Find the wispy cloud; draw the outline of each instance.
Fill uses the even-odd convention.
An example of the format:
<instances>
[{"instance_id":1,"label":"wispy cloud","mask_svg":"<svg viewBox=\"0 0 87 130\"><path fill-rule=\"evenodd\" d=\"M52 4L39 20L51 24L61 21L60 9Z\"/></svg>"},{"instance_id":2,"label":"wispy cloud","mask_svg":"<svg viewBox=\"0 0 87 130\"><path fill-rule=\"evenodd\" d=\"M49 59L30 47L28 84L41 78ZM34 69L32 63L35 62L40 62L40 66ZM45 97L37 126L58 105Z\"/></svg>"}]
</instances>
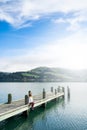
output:
<instances>
[{"instance_id":1,"label":"wispy cloud","mask_svg":"<svg viewBox=\"0 0 87 130\"><path fill-rule=\"evenodd\" d=\"M30 21L37 20L44 16L52 13L59 12L68 13L72 11L77 11L77 10L81 12L82 11L87 8L87 1L85 0L61 0L63 1L59 0L49 0L51 1L47 0L42 1L40 0L0 0L0 20L4 20L11 24L13 26L17 28L21 28L22 27L19 27L23 25L27 23L26 22L30 20ZM72 20L72 24L74 23L76 24L78 20L75 17L74 21L73 19L70 19L71 22ZM81 19L81 17L85 17L83 13L80 17ZM70 24L69 20L69 18L68 21Z\"/></svg>"},{"instance_id":2,"label":"wispy cloud","mask_svg":"<svg viewBox=\"0 0 87 130\"><path fill-rule=\"evenodd\" d=\"M65 23L63 24L68 24L67 30L70 31L75 31L79 29L81 29L81 25L82 23L87 22L87 20L86 13L87 15L87 10L82 11L74 12L70 15L68 14L67 13L66 17L63 18L63 17L57 19L51 20L55 23L58 24Z\"/></svg>"},{"instance_id":3,"label":"wispy cloud","mask_svg":"<svg viewBox=\"0 0 87 130\"><path fill-rule=\"evenodd\" d=\"M60 67L72 69L80 69L87 68L87 62L86 58L87 54L87 45L86 30L85 30L82 32L76 33L70 36L68 36L59 40L52 41L51 43L39 46L40 47L34 47L33 50L32 50L28 48L23 50L23 49L18 50L19 54L20 55L16 56L15 55L11 57L10 56L6 57L6 56L2 58L1 56L0 59L0 70L5 71L13 72L14 71L22 71L31 69L35 67L41 66L56 67ZM17 50L14 50L14 54L16 51Z\"/></svg>"}]
</instances>

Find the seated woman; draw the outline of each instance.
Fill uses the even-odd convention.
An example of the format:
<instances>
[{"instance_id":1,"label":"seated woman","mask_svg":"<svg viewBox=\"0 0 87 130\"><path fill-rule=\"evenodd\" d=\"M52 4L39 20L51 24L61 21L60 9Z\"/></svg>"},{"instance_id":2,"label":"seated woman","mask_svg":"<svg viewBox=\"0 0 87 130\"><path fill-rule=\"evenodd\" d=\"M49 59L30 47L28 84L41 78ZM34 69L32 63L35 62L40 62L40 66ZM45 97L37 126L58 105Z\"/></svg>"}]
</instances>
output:
<instances>
[{"instance_id":1,"label":"seated woman","mask_svg":"<svg viewBox=\"0 0 87 130\"><path fill-rule=\"evenodd\" d=\"M33 111L34 109L34 103L31 91L29 91L29 107L30 105Z\"/></svg>"}]
</instances>

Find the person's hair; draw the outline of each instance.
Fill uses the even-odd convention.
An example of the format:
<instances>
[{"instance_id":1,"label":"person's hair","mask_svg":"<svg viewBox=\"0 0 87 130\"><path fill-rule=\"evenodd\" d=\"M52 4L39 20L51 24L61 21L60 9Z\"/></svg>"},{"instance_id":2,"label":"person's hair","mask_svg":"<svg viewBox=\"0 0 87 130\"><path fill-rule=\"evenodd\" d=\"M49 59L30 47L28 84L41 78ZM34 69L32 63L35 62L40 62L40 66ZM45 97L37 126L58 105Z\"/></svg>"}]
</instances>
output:
<instances>
[{"instance_id":1,"label":"person's hair","mask_svg":"<svg viewBox=\"0 0 87 130\"><path fill-rule=\"evenodd\" d=\"M29 92L29 96L32 96L31 92L30 94Z\"/></svg>"},{"instance_id":2,"label":"person's hair","mask_svg":"<svg viewBox=\"0 0 87 130\"><path fill-rule=\"evenodd\" d=\"M29 96L32 96L32 94L30 90L29 92Z\"/></svg>"}]
</instances>

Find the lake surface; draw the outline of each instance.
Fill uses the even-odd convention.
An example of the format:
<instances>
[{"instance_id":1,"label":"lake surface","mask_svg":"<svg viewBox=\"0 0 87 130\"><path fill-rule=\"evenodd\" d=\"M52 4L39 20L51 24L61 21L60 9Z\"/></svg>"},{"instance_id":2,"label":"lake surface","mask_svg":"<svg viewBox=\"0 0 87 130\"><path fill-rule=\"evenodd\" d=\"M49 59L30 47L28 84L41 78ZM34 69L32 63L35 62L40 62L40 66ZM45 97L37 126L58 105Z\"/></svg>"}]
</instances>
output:
<instances>
[{"instance_id":1,"label":"lake surface","mask_svg":"<svg viewBox=\"0 0 87 130\"><path fill-rule=\"evenodd\" d=\"M8 93L12 93L13 97L13 100L24 98L24 95L28 93L29 90L31 90L34 95L39 93L42 92L43 88L47 89L45 90L49 92L52 85L55 89L56 88L59 86L64 86L67 91L67 86L69 86L70 90L70 97L67 96L67 92L66 91L65 100L62 99L58 102L53 101L47 104L46 108L37 108L29 113L29 117L27 118L24 117L20 115L10 118L2 122L0 122L0 130L87 130L87 83L0 83L0 103L8 102L7 101L7 97Z\"/></svg>"}]
</instances>

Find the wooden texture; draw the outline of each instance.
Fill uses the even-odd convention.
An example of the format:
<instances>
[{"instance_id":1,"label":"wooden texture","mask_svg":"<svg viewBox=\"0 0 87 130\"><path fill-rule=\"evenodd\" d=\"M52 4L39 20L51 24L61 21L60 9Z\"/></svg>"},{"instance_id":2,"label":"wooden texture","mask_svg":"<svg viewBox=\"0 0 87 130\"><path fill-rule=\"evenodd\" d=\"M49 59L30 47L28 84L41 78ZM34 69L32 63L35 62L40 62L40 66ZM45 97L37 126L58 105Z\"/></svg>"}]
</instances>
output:
<instances>
[{"instance_id":1,"label":"wooden texture","mask_svg":"<svg viewBox=\"0 0 87 130\"><path fill-rule=\"evenodd\" d=\"M16 101L15 101L10 104L1 104L0 107L0 121L2 121L8 118L16 115L21 113L30 109L30 105L29 107L26 103L25 105L25 99L20 100ZM51 92L49 93L46 92L46 96L43 100L43 94L40 94L33 96L35 105L33 106L36 107L37 107L44 104L45 103L46 103L54 99L58 98L62 96L64 96L64 92L58 93L55 95L56 94Z\"/></svg>"}]
</instances>

